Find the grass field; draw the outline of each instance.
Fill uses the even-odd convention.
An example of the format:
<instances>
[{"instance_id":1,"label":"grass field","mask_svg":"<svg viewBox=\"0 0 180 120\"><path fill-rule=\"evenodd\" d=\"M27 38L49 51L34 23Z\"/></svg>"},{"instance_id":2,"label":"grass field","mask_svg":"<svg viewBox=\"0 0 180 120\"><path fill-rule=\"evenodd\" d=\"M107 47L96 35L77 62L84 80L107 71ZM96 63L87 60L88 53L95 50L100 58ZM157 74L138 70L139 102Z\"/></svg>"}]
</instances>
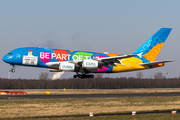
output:
<instances>
[{"instance_id":1,"label":"grass field","mask_svg":"<svg viewBox=\"0 0 180 120\"><path fill-rule=\"evenodd\" d=\"M170 114L146 114L144 115L137 115L133 116L129 115L115 116L102 116L94 117L96 116L92 117L69 117L53 118L21 118L15 120L26 120L26 119L29 120L179 120L180 118L180 114L172 114L174 115ZM12 119L9 118L7 119L4 120L14 120L12 117Z\"/></svg>"},{"instance_id":2,"label":"grass field","mask_svg":"<svg viewBox=\"0 0 180 120\"><path fill-rule=\"evenodd\" d=\"M19 100L1 100L0 103L0 118L14 118L25 117L29 117L54 116L75 115L89 115L90 112L93 112L94 114L103 113L115 113L122 112L143 111L164 110L179 110L180 106L180 97L130 97L128 98L97 98L75 99L53 99L33 100L29 99ZM118 116L113 116L116 117L111 119L118 119ZM87 118L85 117L84 119L89 119L89 117ZM81 116L80 118L76 118L78 119L82 119ZM66 119L71 119L69 118L63 118ZM100 118L97 119L101 119L101 116ZM177 117L179 117L178 114ZM95 118L90 118L93 119Z\"/></svg>"},{"instance_id":3,"label":"grass field","mask_svg":"<svg viewBox=\"0 0 180 120\"><path fill-rule=\"evenodd\" d=\"M35 90L31 89L27 90L28 89L22 90L5 90L8 91L23 91L28 93L26 94L46 94L46 91L50 91L50 94L110 94L127 93L149 93L166 92L180 92L180 88L158 88L154 89L155 88L151 89L66 89L64 92L64 89L48 89L50 90L45 89L41 90L43 89L33 89Z\"/></svg>"}]
</instances>

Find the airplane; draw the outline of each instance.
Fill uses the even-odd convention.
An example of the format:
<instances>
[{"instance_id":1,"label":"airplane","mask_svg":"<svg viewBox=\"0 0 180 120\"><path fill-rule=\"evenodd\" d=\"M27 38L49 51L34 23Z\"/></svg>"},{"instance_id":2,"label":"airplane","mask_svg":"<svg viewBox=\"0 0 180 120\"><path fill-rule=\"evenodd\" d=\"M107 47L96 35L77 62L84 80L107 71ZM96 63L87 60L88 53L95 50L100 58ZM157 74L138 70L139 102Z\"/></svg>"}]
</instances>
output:
<instances>
[{"instance_id":1,"label":"airplane","mask_svg":"<svg viewBox=\"0 0 180 120\"><path fill-rule=\"evenodd\" d=\"M35 67L48 68L50 72L60 72L64 71L71 72L76 72L76 74L72 77L77 78L92 78L95 76L91 73L115 73L142 70L150 69L164 66L165 63L174 61L170 60L156 61L156 57L157 57L169 34L171 32L172 28L161 28L141 46L134 52L131 54L111 54L106 52L102 53L95 52L81 51L74 50L58 49L47 48L33 47L24 47L15 49L11 51L2 58L3 61L11 65L12 65L12 67L11 72L15 72L14 66L16 65L25 66Z\"/></svg>"}]
</instances>

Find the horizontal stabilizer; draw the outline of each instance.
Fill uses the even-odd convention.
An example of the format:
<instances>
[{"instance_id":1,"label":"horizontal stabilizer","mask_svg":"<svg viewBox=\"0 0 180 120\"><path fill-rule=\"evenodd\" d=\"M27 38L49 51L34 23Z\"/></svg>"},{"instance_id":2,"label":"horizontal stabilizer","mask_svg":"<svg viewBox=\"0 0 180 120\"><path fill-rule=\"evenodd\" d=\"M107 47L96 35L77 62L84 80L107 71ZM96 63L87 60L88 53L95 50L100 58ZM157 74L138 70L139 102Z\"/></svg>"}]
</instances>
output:
<instances>
[{"instance_id":1,"label":"horizontal stabilizer","mask_svg":"<svg viewBox=\"0 0 180 120\"><path fill-rule=\"evenodd\" d=\"M168 60L170 61L165 60L167 61L160 61L147 63L140 63L139 65L145 66L148 65L155 65L161 63L174 62L174 60Z\"/></svg>"}]
</instances>

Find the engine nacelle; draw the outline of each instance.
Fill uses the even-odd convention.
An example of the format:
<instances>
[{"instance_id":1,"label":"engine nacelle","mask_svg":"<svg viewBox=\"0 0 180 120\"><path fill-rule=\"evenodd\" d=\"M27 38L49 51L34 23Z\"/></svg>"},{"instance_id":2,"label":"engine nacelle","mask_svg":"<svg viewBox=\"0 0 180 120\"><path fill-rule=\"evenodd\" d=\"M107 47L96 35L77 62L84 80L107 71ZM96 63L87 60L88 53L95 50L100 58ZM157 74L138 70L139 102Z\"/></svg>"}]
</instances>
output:
<instances>
[{"instance_id":1,"label":"engine nacelle","mask_svg":"<svg viewBox=\"0 0 180 120\"><path fill-rule=\"evenodd\" d=\"M83 60L82 64L82 68L89 69L97 69L98 67L98 61L89 59L87 60Z\"/></svg>"},{"instance_id":2,"label":"engine nacelle","mask_svg":"<svg viewBox=\"0 0 180 120\"><path fill-rule=\"evenodd\" d=\"M66 62L61 62L59 66L59 70L66 71L74 71L75 68L75 64Z\"/></svg>"}]
</instances>

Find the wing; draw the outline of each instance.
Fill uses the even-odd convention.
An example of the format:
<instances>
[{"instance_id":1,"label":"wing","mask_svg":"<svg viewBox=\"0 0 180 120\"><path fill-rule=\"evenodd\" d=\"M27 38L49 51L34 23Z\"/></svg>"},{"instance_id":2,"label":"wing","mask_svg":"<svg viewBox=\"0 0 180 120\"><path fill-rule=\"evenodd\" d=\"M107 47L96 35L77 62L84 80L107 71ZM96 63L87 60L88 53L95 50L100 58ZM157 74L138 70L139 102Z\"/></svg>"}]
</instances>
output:
<instances>
[{"instance_id":1,"label":"wing","mask_svg":"<svg viewBox=\"0 0 180 120\"><path fill-rule=\"evenodd\" d=\"M136 56L138 55L123 55L121 56L109 57L99 58L95 58L92 60L99 60L97 61L104 60L112 60L117 59L115 60L120 59L122 59Z\"/></svg>"},{"instance_id":2,"label":"wing","mask_svg":"<svg viewBox=\"0 0 180 120\"><path fill-rule=\"evenodd\" d=\"M131 57L137 56L139 55L135 55L129 54L131 55L126 55L111 57L100 58L96 58L92 59L95 60L99 62L99 65L101 65L101 67L104 66L109 68L108 64L109 65L117 66L113 63L117 63L121 64L119 60L118 59L130 58Z\"/></svg>"},{"instance_id":3,"label":"wing","mask_svg":"<svg viewBox=\"0 0 180 120\"><path fill-rule=\"evenodd\" d=\"M113 63L117 63L121 64L118 59L122 59L136 56L138 55L123 55L121 56L110 57L100 58L95 58L91 60L93 61L97 61L98 63L98 68L102 68L102 66L104 66L109 68L109 65L117 66ZM66 61L67 63L71 63L75 64L76 68L82 68L82 64L84 60L76 60L74 61ZM49 62L45 64L49 66L49 67L59 69L59 66L61 62Z\"/></svg>"},{"instance_id":4,"label":"wing","mask_svg":"<svg viewBox=\"0 0 180 120\"><path fill-rule=\"evenodd\" d=\"M170 61L164 60L166 61L159 61L155 62L143 63L138 64L144 66L149 65L153 65L161 63L174 62L174 60L168 60Z\"/></svg>"}]
</instances>

